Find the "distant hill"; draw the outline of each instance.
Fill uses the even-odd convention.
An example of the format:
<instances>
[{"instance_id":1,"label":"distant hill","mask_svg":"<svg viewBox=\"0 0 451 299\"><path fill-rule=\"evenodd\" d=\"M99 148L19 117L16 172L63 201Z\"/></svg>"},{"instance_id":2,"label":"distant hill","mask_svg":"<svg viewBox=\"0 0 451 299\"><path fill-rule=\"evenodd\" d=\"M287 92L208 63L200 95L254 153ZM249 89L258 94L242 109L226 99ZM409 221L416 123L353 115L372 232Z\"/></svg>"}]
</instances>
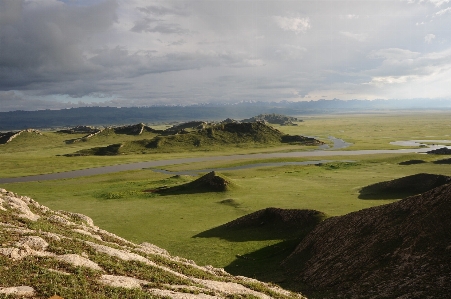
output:
<instances>
[{"instance_id":1,"label":"distant hill","mask_svg":"<svg viewBox=\"0 0 451 299\"><path fill-rule=\"evenodd\" d=\"M154 137L156 133L160 134L165 132L163 131L155 130L141 123L138 124L113 127L109 127L100 129L93 128L88 126L78 126L74 128L69 129L59 130L58 133L72 134L76 134L83 133L88 135L78 138L70 139L66 140L66 143L86 142L95 138L96 137L103 137L111 135L128 135L141 136Z\"/></svg>"},{"instance_id":2,"label":"distant hill","mask_svg":"<svg viewBox=\"0 0 451 299\"><path fill-rule=\"evenodd\" d=\"M0 112L0 131L19 130L30 128L54 128L71 127L79 125L103 126L120 125L135 123L153 123L190 121L194 119L205 119L217 121L229 118L241 120L260 114L280 114L293 116L328 113L355 113L392 110L413 110L417 109L421 111L425 109L451 109L451 100L418 99L400 100L353 100L345 101L337 99L329 100L289 102L285 101L279 102L244 102L232 104L222 104L218 103L183 106L125 107L120 108L112 107L85 107L57 110L22 111Z\"/></svg>"},{"instance_id":3,"label":"distant hill","mask_svg":"<svg viewBox=\"0 0 451 299\"><path fill-rule=\"evenodd\" d=\"M451 184L447 184L415 196L409 197L397 202L367 209L341 216L328 218L322 222L302 240L292 254L282 264L285 269L286 284L296 289L302 289L311 298L387 298L449 298L451 291Z\"/></svg>"},{"instance_id":4,"label":"distant hill","mask_svg":"<svg viewBox=\"0 0 451 299\"><path fill-rule=\"evenodd\" d=\"M251 118L242 120L242 122L256 122L260 121L265 122L272 124L287 125L295 125L294 122L301 121L303 121L297 118L279 114L272 113L270 114L262 114L255 116Z\"/></svg>"},{"instance_id":5,"label":"distant hill","mask_svg":"<svg viewBox=\"0 0 451 299\"><path fill-rule=\"evenodd\" d=\"M76 152L69 156L98 155L111 155L133 153L170 152L177 152L189 150L205 150L224 147L225 146L234 147L244 145L250 146L263 145L275 145L284 143L313 146L324 144L313 138L294 135L287 135L276 129L263 123L256 122L254 123L230 123L210 125L201 125L201 129L195 129L187 132L182 126L176 128L177 133L173 134L173 127L161 133L162 134L151 139L145 139L114 144L104 147L97 147Z\"/></svg>"}]
</instances>

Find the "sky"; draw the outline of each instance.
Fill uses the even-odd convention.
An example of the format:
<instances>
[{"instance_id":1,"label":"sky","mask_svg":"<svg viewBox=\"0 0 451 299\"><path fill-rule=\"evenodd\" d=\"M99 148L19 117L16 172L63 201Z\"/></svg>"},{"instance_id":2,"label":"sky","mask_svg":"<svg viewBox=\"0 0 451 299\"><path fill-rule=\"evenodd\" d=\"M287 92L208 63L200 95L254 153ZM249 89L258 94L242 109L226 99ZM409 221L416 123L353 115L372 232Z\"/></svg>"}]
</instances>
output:
<instances>
[{"instance_id":1,"label":"sky","mask_svg":"<svg viewBox=\"0 0 451 299\"><path fill-rule=\"evenodd\" d=\"M54 109L92 105L107 106L187 105L198 103L233 103L245 101L308 101L322 99L410 99L414 98L451 99L451 0L289 0L63 0L0 0L0 111Z\"/></svg>"}]
</instances>

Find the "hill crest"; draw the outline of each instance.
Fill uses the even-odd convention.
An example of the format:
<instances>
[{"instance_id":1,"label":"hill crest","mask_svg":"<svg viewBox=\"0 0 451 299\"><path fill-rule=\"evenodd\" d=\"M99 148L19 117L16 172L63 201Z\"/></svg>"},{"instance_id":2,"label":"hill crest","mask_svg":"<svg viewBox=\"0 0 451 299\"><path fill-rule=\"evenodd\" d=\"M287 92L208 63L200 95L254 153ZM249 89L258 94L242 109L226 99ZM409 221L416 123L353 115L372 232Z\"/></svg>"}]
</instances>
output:
<instances>
[{"instance_id":1,"label":"hill crest","mask_svg":"<svg viewBox=\"0 0 451 299\"><path fill-rule=\"evenodd\" d=\"M447 298L451 292L451 221L451 184L446 184L416 196L412 196L396 202L355 212L342 216L329 218L322 222L300 242L296 249L283 263L291 283L296 286L302 285L308 296L319 298L329 298L324 293L334 294L334 298Z\"/></svg>"}]
</instances>

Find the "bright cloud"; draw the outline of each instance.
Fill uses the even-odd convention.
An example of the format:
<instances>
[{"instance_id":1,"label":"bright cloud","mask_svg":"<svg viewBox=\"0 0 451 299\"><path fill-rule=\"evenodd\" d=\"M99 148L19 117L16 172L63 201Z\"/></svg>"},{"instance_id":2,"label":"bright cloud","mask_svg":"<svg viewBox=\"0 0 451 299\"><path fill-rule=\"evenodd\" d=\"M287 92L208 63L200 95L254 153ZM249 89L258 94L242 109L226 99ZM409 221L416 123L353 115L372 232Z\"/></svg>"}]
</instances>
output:
<instances>
[{"instance_id":1,"label":"bright cloud","mask_svg":"<svg viewBox=\"0 0 451 299\"><path fill-rule=\"evenodd\" d=\"M309 18L289 17L275 16L274 19L280 28L286 31L292 31L296 33L296 34L303 33L308 29L312 27L311 26Z\"/></svg>"},{"instance_id":2,"label":"bright cloud","mask_svg":"<svg viewBox=\"0 0 451 299\"><path fill-rule=\"evenodd\" d=\"M441 10L436 13L436 15L442 15L446 13L450 13L451 11L451 7L447 7L449 8L443 9Z\"/></svg>"},{"instance_id":3,"label":"bright cloud","mask_svg":"<svg viewBox=\"0 0 451 299\"><path fill-rule=\"evenodd\" d=\"M351 39L353 39L357 41L362 42L366 40L367 38L367 34L365 33L356 33L341 31L340 34Z\"/></svg>"},{"instance_id":4,"label":"bright cloud","mask_svg":"<svg viewBox=\"0 0 451 299\"><path fill-rule=\"evenodd\" d=\"M437 37L433 34L428 34L424 37L424 41L429 44Z\"/></svg>"}]
</instances>

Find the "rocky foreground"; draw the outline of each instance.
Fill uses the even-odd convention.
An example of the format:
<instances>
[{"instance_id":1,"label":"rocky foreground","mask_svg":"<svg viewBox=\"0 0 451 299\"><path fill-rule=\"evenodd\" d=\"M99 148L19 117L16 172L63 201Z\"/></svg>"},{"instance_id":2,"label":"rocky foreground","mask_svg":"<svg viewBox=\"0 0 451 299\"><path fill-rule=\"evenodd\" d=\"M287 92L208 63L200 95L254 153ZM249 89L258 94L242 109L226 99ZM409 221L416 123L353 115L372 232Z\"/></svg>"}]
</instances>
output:
<instances>
[{"instance_id":1,"label":"rocky foreground","mask_svg":"<svg viewBox=\"0 0 451 299\"><path fill-rule=\"evenodd\" d=\"M148 243L137 245L97 227L89 217L79 214L61 211L53 211L30 198L0 189L0 297L7 295L23 298L48 298L57 295L63 298L156 298L161 297L184 298L305 298L300 294L287 291L276 286L260 282L256 280L240 276L233 276L220 269L209 266L202 267L197 265L192 261L170 255L164 250Z\"/></svg>"}]
</instances>

